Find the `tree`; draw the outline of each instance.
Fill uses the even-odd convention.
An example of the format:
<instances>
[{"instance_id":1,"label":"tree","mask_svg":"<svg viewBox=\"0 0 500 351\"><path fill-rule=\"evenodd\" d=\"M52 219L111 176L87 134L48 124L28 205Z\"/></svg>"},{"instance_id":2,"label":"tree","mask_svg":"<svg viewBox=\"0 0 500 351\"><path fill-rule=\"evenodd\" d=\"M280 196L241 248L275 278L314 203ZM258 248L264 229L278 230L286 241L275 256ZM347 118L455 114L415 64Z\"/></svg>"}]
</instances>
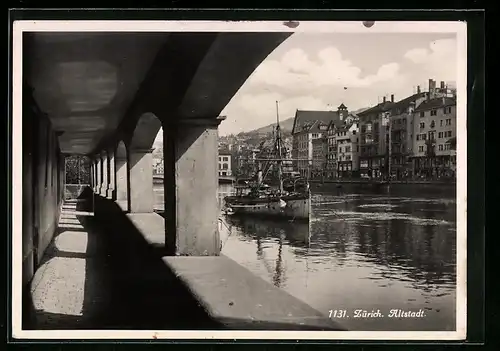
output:
<instances>
[{"instance_id":1,"label":"tree","mask_svg":"<svg viewBox=\"0 0 500 351\"><path fill-rule=\"evenodd\" d=\"M69 156L65 158L66 169L65 170L66 180L66 184L90 184L90 161L87 157L83 156L74 156Z\"/></svg>"}]
</instances>

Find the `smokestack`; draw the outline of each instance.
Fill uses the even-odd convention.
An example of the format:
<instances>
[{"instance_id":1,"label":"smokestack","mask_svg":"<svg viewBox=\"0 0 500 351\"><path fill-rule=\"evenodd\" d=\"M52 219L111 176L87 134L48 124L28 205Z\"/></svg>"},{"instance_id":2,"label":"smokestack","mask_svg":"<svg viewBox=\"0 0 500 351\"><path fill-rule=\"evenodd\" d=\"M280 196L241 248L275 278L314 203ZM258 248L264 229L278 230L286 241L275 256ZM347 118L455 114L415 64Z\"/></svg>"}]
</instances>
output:
<instances>
[{"instance_id":1,"label":"smokestack","mask_svg":"<svg viewBox=\"0 0 500 351\"><path fill-rule=\"evenodd\" d=\"M386 103L386 96L384 96L383 99L383 103Z\"/></svg>"},{"instance_id":2,"label":"smokestack","mask_svg":"<svg viewBox=\"0 0 500 351\"><path fill-rule=\"evenodd\" d=\"M417 93L420 94L421 93L421 89L419 85L417 87Z\"/></svg>"},{"instance_id":3,"label":"smokestack","mask_svg":"<svg viewBox=\"0 0 500 351\"><path fill-rule=\"evenodd\" d=\"M394 94L391 94L391 101L393 104L394 100Z\"/></svg>"},{"instance_id":4,"label":"smokestack","mask_svg":"<svg viewBox=\"0 0 500 351\"><path fill-rule=\"evenodd\" d=\"M443 81L440 82L440 87L441 89L445 89L445 82Z\"/></svg>"}]
</instances>

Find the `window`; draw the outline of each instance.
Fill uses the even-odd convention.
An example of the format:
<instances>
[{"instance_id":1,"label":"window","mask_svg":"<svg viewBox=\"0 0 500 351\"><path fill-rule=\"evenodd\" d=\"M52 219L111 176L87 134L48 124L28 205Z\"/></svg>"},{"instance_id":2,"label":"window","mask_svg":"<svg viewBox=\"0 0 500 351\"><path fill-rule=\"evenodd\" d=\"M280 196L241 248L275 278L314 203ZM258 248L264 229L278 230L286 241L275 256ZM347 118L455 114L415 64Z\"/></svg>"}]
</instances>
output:
<instances>
[{"instance_id":1,"label":"window","mask_svg":"<svg viewBox=\"0 0 500 351\"><path fill-rule=\"evenodd\" d=\"M352 133L354 135L356 135L356 130L353 130Z\"/></svg>"},{"instance_id":2,"label":"window","mask_svg":"<svg viewBox=\"0 0 500 351\"><path fill-rule=\"evenodd\" d=\"M443 124L443 120L440 120L440 125L442 128Z\"/></svg>"},{"instance_id":3,"label":"window","mask_svg":"<svg viewBox=\"0 0 500 351\"><path fill-rule=\"evenodd\" d=\"M356 152L359 152L359 145L357 145L356 148Z\"/></svg>"},{"instance_id":4,"label":"window","mask_svg":"<svg viewBox=\"0 0 500 351\"><path fill-rule=\"evenodd\" d=\"M451 125L451 119L446 119L446 125L448 125L446 126Z\"/></svg>"},{"instance_id":5,"label":"window","mask_svg":"<svg viewBox=\"0 0 500 351\"><path fill-rule=\"evenodd\" d=\"M436 121L432 120L430 126L432 128L436 127L435 126L435 122Z\"/></svg>"},{"instance_id":6,"label":"window","mask_svg":"<svg viewBox=\"0 0 500 351\"><path fill-rule=\"evenodd\" d=\"M443 146L441 143L438 147L439 152L440 151L443 151Z\"/></svg>"},{"instance_id":7,"label":"window","mask_svg":"<svg viewBox=\"0 0 500 351\"><path fill-rule=\"evenodd\" d=\"M438 134L438 138L443 138L443 132L439 132Z\"/></svg>"},{"instance_id":8,"label":"window","mask_svg":"<svg viewBox=\"0 0 500 351\"><path fill-rule=\"evenodd\" d=\"M346 158L346 160L351 160L351 155L347 155Z\"/></svg>"},{"instance_id":9,"label":"window","mask_svg":"<svg viewBox=\"0 0 500 351\"><path fill-rule=\"evenodd\" d=\"M416 139L418 142L420 139L420 134L417 134Z\"/></svg>"},{"instance_id":10,"label":"window","mask_svg":"<svg viewBox=\"0 0 500 351\"><path fill-rule=\"evenodd\" d=\"M351 147L350 146L346 146L345 150L346 152L350 152L351 151Z\"/></svg>"},{"instance_id":11,"label":"window","mask_svg":"<svg viewBox=\"0 0 500 351\"><path fill-rule=\"evenodd\" d=\"M405 118L402 119L402 124L406 124L405 125L407 124L407 119Z\"/></svg>"},{"instance_id":12,"label":"window","mask_svg":"<svg viewBox=\"0 0 500 351\"><path fill-rule=\"evenodd\" d=\"M425 116L425 112L423 111L421 112L420 113L420 117L424 117Z\"/></svg>"},{"instance_id":13,"label":"window","mask_svg":"<svg viewBox=\"0 0 500 351\"><path fill-rule=\"evenodd\" d=\"M445 144L445 150L450 150L451 149L451 145L449 144Z\"/></svg>"},{"instance_id":14,"label":"window","mask_svg":"<svg viewBox=\"0 0 500 351\"><path fill-rule=\"evenodd\" d=\"M419 147L419 152L423 152L424 150L424 146L422 145L420 146Z\"/></svg>"},{"instance_id":15,"label":"window","mask_svg":"<svg viewBox=\"0 0 500 351\"><path fill-rule=\"evenodd\" d=\"M444 110L444 114L450 114L451 112L451 107L445 107Z\"/></svg>"},{"instance_id":16,"label":"window","mask_svg":"<svg viewBox=\"0 0 500 351\"><path fill-rule=\"evenodd\" d=\"M226 163L225 162L222 166L223 169L226 170L228 169L228 164Z\"/></svg>"},{"instance_id":17,"label":"window","mask_svg":"<svg viewBox=\"0 0 500 351\"><path fill-rule=\"evenodd\" d=\"M437 114L437 110L431 110L430 116L431 115L432 116L436 116Z\"/></svg>"},{"instance_id":18,"label":"window","mask_svg":"<svg viewBox=\"0 0 500 351\"><path fill-rule=\"evenodd\" d=\"M426 140L426 134L421 134L421 140Z\"/></svg>"},{"instance_id":19,"label":"window","mask_svg":"<svg viewBox=\"0 0 500 351\"><path fill-rule=\"evenodd\" d=\"M425 123L424 122L420 122L420 125L419 125L421 129L425 128Z\"/></svg>"},{"instance_id":20,"label":"window","mask_svg":"<svg viewBox=\"0 0 500 351\"><path fill-rule=\"evenodd\" d=\"M434 140L435 138L435 133L434 131L430 131L428 134L429 136L429 140Z\"/></svg>"}]
</instances>

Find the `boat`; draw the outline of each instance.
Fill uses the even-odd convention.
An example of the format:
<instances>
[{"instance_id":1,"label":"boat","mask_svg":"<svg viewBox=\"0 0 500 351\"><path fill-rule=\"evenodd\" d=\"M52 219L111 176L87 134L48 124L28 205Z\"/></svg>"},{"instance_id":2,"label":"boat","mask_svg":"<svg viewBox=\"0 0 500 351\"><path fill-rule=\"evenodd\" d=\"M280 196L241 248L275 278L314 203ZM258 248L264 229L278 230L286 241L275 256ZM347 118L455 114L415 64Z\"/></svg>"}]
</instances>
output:
<instances>
[{"instance_id":1,"label":"boat","mask_svg":"<svg viewBox=\"0 0 500 351\"><path fill-rule=\"evenodd\" d=\"M277 120L276 130L274 144L274 155L265 160L267 163L266 167L259 166L256 172L256 179L236 183L235 187L236 191L235 195L225 197L223 213L234 216L241 215L253 215L266 216L278 218L309 221L311 202L311 196L308 181L300 177L284 179L282 169L282 144L279 117L278 102L276 102ZM279 183L276 189L264 183L264 180L275 161L277 166Z\"/></svg>"}]
</instances>

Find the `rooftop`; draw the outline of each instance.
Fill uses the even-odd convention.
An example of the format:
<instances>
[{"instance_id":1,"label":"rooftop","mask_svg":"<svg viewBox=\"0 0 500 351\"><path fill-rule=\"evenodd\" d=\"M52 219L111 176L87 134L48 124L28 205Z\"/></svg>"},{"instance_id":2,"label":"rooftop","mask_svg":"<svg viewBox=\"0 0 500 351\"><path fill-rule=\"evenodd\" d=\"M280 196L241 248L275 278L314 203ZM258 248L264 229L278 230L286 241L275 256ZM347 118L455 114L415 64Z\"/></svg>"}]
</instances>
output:
<instances>
[{"instance_id":1,"label":"rooftop","mask_svg":"<svg viewBox=\"0 0 500 351\"><path fill-rule=\"evenodd\" d=\"M368 116L366 115L376 114L387 111L394 105L394 103L390 101L386 101L381 103L380 103L364 111L358 113L358 116L361 117Z\"/></svg>"},{"instance_id":2,"label":"rooftop","mask_svg":"<svg viewBox=\"0 0 500 351\"><path fill-rule=\"evenodd\" d=\"M435 98L423 101L415 110L415 112L425 111L428 110L450 106L452 106L456 105L456 100L455 98L447 97L437 97L439 98Z\"/></svg>"},{"instance_id":3,"label":"rooftop","mask_svg":"<svg viewBox=\"0 0 500 351\"><path fill-rule=\"evenodd\" d=\"M338 120L340 121L340 117L338 111L321 111L301 110L297 110L295 115L294 124L292 129L292 133L296 133L305 130L301 127L309 128L310 133L316 122L318 122L316 128L318 128L320 124L326 124L328 125L331 121Z\"/></svg>"},{"instance_id":4,"label":"rooftop","mask_svg":"<svg viewBox=\"0 0 500 351\"><path fill-rule=\"evenodd\" d=\"M427 93L425 92L420 92L422 93L417 93L398 101L391 106L391 110L394 114L398 114L397 110L400 109L407 109L410 105L413 101L414 102L420 98L424 98L425 97Z\"/></svg>"}]
</instances>

